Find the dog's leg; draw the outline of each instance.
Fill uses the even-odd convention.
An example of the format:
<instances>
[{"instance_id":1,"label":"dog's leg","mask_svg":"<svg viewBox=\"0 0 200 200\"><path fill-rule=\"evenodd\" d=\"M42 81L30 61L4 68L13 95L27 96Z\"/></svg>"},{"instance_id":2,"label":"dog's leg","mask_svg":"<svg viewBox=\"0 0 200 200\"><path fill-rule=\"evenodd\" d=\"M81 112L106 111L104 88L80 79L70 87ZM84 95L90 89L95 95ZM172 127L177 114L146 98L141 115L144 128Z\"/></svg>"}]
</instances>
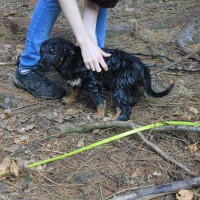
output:
<instances>
[{"instance_id":1,"label":"dog's leg","mask_svg":"<svg viewBox=\"0 0 200 200\"><path fill-rule=\"evenodd\" d=\"M132 109L131 108L131 103L129 97L126 92L125 89L118 89L116 87L112 93L113 99L118 109L119 107L120 111L120 115L118 111L117 114L119 114L119 116L117 116L116 115L115 120L123 121L127 121L129 118L131 114Z\"/></svg>"},{"instance_id":2,"label":"dog's leg","mask_svg":"<svg viewBox=\"0 0 200 200\"><path fill-rule=\"evenodd\" d=\"M106 104L105 100L104 102L98 105L97 108L97 118L99 119L103 119L105 116Z\"/></svg>"},{"instance_id":3,"label":"dog's leg","mask_svg":"<svg viewBox=\"0 0 200 200\"><path fill-rule=\"evenodd\" d=\"M62 101L63 103L68 104L75 102L79 94L79 89L76 87L72 87L70 88L70 92L69 96L63 98Z\"/></svg>"},{"instance_id":4,"label":"dog's leg","mask_svg":"<svg viewBox=\"0 0 200 200\"><path fill-rule=\"evenodd\" d=\"M101 87L100 87L95 79L91 80L88 84L87 82L87 88L91 96L92 100L95 105L97 109L97 118L99 119L103 119L105 116L106 107L106 103L103 97Z\"/></svg>"}]
</instances>

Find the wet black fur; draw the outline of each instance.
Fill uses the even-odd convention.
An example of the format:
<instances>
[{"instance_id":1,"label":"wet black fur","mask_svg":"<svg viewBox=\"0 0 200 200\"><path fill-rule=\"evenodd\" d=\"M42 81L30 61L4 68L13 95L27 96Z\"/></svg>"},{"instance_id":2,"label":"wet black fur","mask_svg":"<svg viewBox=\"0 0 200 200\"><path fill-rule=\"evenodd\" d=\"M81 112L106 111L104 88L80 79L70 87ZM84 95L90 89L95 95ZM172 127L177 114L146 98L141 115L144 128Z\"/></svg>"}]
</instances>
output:
<instances>
[{"instance_id":1,"label":"wet black fur","mask_svg":"<svg viewBox=\"0 0 200 200\"><path fill-rule=\"evenodd\" d=\"M132 107L136 101L136 97L135 93L139 85L143 86L147 94L148 94L154 97L162 97L168 94L173 88L173 83L167 89L163 91L158 93L152 90L151 85L151 79L150 74L148 69L140 60L140 59L134 56L129 53L119 50L113 49L102 49L106 52L112 54L112 56L108 58L104 58L107 64L109 69L107 72L103 71L99 73L86 69L81 54L80 48L76 47L72 43L61 38L53 38L46 41L42 44L41 51L41 58L40 65L43 69L48 68L52 66L70 83L75 80L81 79L81 85L85 87L89 92L96 107L97 107L103 104L104 100L102 93L102 88L104 87L110 89L115 105L120 108L121 112L117 119L125 121L128 120L131 114Z\"/></svg>"}]
</instances>

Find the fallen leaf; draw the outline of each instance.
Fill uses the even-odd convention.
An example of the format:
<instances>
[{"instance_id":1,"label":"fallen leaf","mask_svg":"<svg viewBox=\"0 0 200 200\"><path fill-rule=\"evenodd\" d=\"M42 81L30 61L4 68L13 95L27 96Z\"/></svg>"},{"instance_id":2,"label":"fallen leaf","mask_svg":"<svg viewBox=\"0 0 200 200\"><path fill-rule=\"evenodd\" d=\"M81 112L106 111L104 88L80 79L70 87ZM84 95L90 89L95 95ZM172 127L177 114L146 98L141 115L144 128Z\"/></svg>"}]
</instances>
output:
<instances>
[{"instance_id":1,"label":"fallen leaf","mask_svg":"<svg viewBox=\"0 0 200 200\"><path fill-rule=\"evenodd\" d=\"M23 144L28 142L29 140L29 136L27 135L25 135L18 138L15 138L14 141L15 144L22 144L23 142Z\"/></svg>"},{"instance_id":2,"label":"fallen leaf","mask_svg":"<svg viewBox=\"0 0 200 200\"><path fill-rule=\"evenodd\" d=\"M191 121L192 120L192 116L187 113L183 115L183 119L189 121Z\"/></svg>"},{"instance_id":3,"label":"fallen leaf","mask_svg":"<svg viewBox=\"0 0 200 200\"><path fill-rule=\"evenodd\" d=\"M133 179L141 175L142 175L142 170L141 172L140 168L134 168L134 169L131 175L131 179Z\"/></svg>"},{"instance_id":4,"label":"fallen leaf","mask_svg":"<svg viewBox=\"0 0 200 200\"><path fill-rule=\"evenodd\" d=\"M4 114L5 114L9 117L10 117L14 114L13 113L10 109L6 109L4 110Z\"/></svg>"},{"instance_id":5,"label":"fallen leaf","mask_svg":"<svg viewBox=\"0 0 200 200\"><path fill-rule=\"evenodd\" d=\"M191 107L190 106L189 111L196 115L199 113L197 109L193 107Z\"/></svg>"},{"instance_id":6,"label":"fallen leaf","mask_svg":"<svg viewBox=\"0 0 200 200\"><path fill-rule=\"evenodd\" d=\"M1 161L0 168L0 174L4 174L8 169L10 165L11 161L11 159L9 158L5 158L4 158L2 163Z\"/></svg>"},{"instance_id":7,"label":"fallen leaf","mask_svg":"<svg viewBox=\"0 0 200 200\"><path fill-rule=\"evenodd\" d=\"M106 197L112 195L113 194L110 190L106 190L105 193L105 195Z\"/></svg>"},{"instance_id":8,"label":"fallen leaf","mask_svg":"<svg viewBox=\"0 0 200 200\"><path fill-rule=\"evenodd\" d=\"M0 115L0 120L3 120L8 119L7 115L3 113L1 114Z\"/></svg>"},{"instance_id":9,"label":"fallen leaf","mask_svg":"<svg viewBox=\"0 0 200 200\"><path fill-rule=\"evenodd\" d=\"M162 173L155 171L153 173L154 176L161 176L162 174Z\"/></svg>"},{"instance_id":10,"label":"fallen leaf","mask_svg":"<svg viewBox=\"0 0 200 200\"><path fill-rule=\"evenodd\" d=\"M85 145L84 141L82 140L80 140L77 145L78 148L84 147Z\"/></svg>"},{"instance_id":11,"label":"fallen leaf","mask_svg":"<svg viewBox=\"0 0 200 200\"><path fill-rule=\"evenodd\" d=\"M180 190L176 193L176 199L179 200L192 200L193 198L193 192L189 190L182 189Z\"/></svg>"},{"instance_id":12,"label":"fallen leaf","mask_svg":"<svg viewBox=\"0 0 200 200\"><path fill-rule=\"evenodd\" d=\"M194 144L190 145L189 144L189 148L192 153L195 153L198 149L197 143Z\"/></svg>"},{"instance_id":13,"label":"fallen leaf","mask_svg":"<svg viewBox=\"0 0 200 200\"><path fill-rule=\"evenodd\" d=\"M10 172L11 172L16 176L18 177L19 173L19 168L13 159L11 162L10 168Z\"/></svg>"},{"instance_id":14,"label":"fallen leaf","mask_svg":"<svg viewBox=\"0 0 200 200\"><path fill-rule=\"evenodd\" d=\"M94 129L92 132L92 134L98 134L100 130L101 129Z\"/></svg>"}]
</instances>

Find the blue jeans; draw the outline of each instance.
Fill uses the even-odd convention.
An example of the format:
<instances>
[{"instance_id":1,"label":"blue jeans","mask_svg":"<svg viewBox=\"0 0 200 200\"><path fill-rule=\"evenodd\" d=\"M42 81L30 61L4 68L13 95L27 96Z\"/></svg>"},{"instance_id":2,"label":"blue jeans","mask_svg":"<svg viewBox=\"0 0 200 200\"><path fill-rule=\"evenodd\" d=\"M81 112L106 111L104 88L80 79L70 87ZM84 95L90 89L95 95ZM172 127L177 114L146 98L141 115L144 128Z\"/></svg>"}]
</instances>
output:
<instances>
[{"instance_id":1,"label":"blue jeans","mask_svg":"<svg viewBox=\"0 0 200 200\"><path fill-rule=\"evenodd\" d=\"M61 8L59 3L58 0L38 0L38 2L33 13L33 14L28 30L26 38L25 48L23 53L21 54L20 59L20 68L27 69L31 69L36 68L39 60L40 60L40 56L39 52L41 44L50 37L50 33L57 18L61 11ZM106 29L107 9L103 8L100 8L98 15L96 30L97 39L99 47L104 47L104 44Z\"/></svg>"}]
</instances>

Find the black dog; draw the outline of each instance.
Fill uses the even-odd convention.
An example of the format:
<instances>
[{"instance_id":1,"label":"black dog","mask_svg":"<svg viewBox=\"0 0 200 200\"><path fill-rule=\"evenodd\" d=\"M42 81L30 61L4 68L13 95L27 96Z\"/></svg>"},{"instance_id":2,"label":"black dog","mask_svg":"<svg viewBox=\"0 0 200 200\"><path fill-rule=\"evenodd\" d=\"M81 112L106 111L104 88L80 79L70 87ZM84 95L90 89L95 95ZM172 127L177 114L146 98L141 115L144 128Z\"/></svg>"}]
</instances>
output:
<instances>
[{"instance_id":1,"label":"black dog","mask_svg":"<svg viewBox=\"0 0 200 200\"><path fill-rule=\"evenodd\" d=\"M120 114L117 118L117 120L125 121L128 120L131 114L131 108L136 101L135 93L138 86L142 85L147 94L151 95L153 97L162 97L168 94L173 88L173 83L167 89L162 92L158 93L152 90L151 85L151 79L150 74L148 69L140 60L140 59L130 54L120 50L112 49L102 49L106 52L112 54L112 57L104 58L109 69L107 72L103 71L99 73L88 70L85 66L81 54L80 48L75 46L71 43L61 38L53 38L48 40L43 43L40 51L41 57L40 66L44 69L53 66L61 75L72 86L84 86L88 90L97 109L97 113L99 117L103 117L105 114L105 104L104 99L102 93L102 86L106 88L110 89L114 102L120 110ZM78 94L74 93L71 97L74 97Z\"/></svg>"}]
</instances>

